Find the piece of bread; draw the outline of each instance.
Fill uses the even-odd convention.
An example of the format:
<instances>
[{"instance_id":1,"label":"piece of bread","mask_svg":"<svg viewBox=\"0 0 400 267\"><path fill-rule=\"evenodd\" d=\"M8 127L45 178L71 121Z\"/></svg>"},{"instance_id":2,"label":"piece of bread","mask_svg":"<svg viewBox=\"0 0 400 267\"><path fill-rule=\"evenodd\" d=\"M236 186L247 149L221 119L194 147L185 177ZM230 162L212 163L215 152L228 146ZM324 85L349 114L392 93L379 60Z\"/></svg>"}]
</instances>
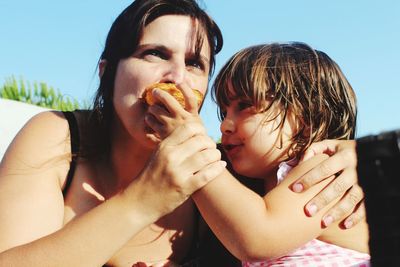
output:
<instances>
[{"instance_id":1,"label":"piece of bread","mask_svg":"<svg viewBox=\"0 0 400 267\"><path fill-rule=\"evenodd\" d=\"M166 91L171 95L179 102L182 107L185 107L185 101L184 97L182 93L176 86L174 83L155 83L146 88L146 89L144 93L143 98L148 105L154 105L156 102L152 94L152 89L157 88ZM200 106L202 102L203 98L203 94L199 91L197 89L193 89L194 94L195 94L198 101L198 106Z\"/></svg>"}]
</instances>

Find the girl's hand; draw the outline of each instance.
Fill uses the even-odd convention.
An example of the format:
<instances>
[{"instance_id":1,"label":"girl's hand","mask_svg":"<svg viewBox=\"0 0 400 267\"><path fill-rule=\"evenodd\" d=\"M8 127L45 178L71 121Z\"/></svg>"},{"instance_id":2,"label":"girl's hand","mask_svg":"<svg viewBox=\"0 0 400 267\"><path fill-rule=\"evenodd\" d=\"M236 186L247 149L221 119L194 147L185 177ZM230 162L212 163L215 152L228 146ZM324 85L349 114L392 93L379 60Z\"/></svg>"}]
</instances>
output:
<instances>
[{"instance_id":1,"label":"girl's hand","mask_svg":"<svg viewBox=\"0 0 400 267\"><path fill-rule=\"evenodd\" d=\"M311 216L346 191L345 196L331 209L324 215L322 223L326 226L333 222L343 218L347 214L351 213L351 215L344 219L342 223L345 228L350 228L365 218L364 195L362 188L358 185L357 168L356 142L353 140L326 140L321 142L315 143L308 148L301 161L304 161L318 154L327 154L331 156L316 167L304 175L292 186L292 190L296 192L300 192L309 188L313 185L318 183L326 178L336 174L337 177L322 191L309 202L305 208L306 212Z\"/></svg>"}]
</instances>

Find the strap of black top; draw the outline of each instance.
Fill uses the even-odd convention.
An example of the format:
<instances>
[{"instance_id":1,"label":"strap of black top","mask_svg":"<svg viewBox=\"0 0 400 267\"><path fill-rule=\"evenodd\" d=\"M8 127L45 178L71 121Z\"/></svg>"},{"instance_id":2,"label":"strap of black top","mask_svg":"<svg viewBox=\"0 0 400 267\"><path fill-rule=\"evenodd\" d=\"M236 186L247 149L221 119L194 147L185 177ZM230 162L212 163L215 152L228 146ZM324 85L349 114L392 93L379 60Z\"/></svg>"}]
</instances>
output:
<instances>
[{"instance_id":1,"label":"strap of black top","mask_svg":"<svg viewBox=\"0 0 400 267\"><path fill-rule=\"evenodd\" d=\"M77 122L73 112L63 112L64 115L68 122L70 131L71 153L71 159L70 168L68 173L66 183L63 192L64 197L66 196L72 182L72 181L76 167L76 163L77 153L79 152L80 140L79 132Z\"/></svg>"}]
</instances>

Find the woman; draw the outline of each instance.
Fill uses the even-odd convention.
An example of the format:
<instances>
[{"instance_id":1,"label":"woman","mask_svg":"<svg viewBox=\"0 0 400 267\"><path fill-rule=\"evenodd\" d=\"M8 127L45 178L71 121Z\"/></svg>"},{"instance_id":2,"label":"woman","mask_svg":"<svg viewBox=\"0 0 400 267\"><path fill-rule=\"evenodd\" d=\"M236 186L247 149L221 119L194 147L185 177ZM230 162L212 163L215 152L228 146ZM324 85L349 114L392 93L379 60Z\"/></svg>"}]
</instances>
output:
<instances>
[{"instance_id":1,"label":"woman","mask_svg":"<svg viewBox=\"0 0 400 267\"><path fill-rule=\"evenodd\" d=\"M135 263L160 264L167 261L172 261L182 264L193 259L193 249L197 239L197 215L189 196L221 173L225 166L212 140L204 133L203 128L191 123L178 128L161 143L145 124L146 107L140 99L145 87L154 82L172 82L180 85L181 89L196 88L205 93L214 64L214 58L222 46L222 37L219 29L212 19L191 0L138 0L126 8L112 25L99 63L100 83L92 111L68 113L50 112L41 113L29 121L15 138L4 156L0 169L0 266L83 266L131 266Z\"/></svg>"}]
</instances>

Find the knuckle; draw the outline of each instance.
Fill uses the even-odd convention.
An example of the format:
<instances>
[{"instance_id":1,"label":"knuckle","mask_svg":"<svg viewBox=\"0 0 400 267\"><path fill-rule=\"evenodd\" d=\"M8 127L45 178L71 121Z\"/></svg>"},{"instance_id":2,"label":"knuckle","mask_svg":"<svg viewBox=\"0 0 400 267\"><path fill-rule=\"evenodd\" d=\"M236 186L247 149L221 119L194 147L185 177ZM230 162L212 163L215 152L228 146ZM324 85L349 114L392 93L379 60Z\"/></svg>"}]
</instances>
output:
<instances>
[{"instance_id":1,"label":"knuckle","mask_svg":"<svg viewBox=\"0 0 400 267\"><path fill-rule=\"evenodd\" d=\"M332 209L331 214L335 219L342 217L346 212L346 209L344 205L340 204L338 205L337 205Z\"/></svg>"},{"instance_id":2,"label":"knuckle","mask_svg":"<svg viewBox=\"0 0 400 267\"><path fill-rule=\"evenodd\" d=\"M323 191L324 192L322 192L316 197L314 202L318 207L319 208L320 208L327 205L331 200L331 197L330 199L329 194Z\"/></svg>"},{"instance_id":3,"label":"knuckle","mask_svg":"<svg viewBox=\"0 0 400 267\"><path fill-rule=\"evenodd\" d=\"M202 185L204 185L206 184L213 179L218 175L219 175L221 171L218 165L214 165L205 169L204 174L201 181Z\"/></svg>"},{"instance_id":4,"label":"knuckle","mask_svg":"<svg viewBox=\"0 0 400 267\"><path fill-rule=\"evenodd\" d=\"M302 183L305 188L308 188L315 183L313 182L317 179L315 178L316 176L312 173L314 172L311 172L309 173L305 176L303 177L302 182Z\"/></svg>"},{"instance_id":5,"label":"knuckle","mask_svg":"<svg viewBox=\"0 0 400 267\"><path fill-rule=\"evenodd\" d=\"M206 151L207 155L206 155L208 163L209 162L214 162L220 159L220 154L218 150L214 149L207 149Z\"/></svg>"},{"instance_id":6,"label":"knuckle","mask_svg":"<svg viewBox=\"0 0 400 267\"><path fill-rule=\"evenodd\" d=\"M339 194L347 190L347 186L345 182L341 180L335 179L337 180L333 181L333 188L336 193Z\"/></svg>"},{"instance_id":7,"label":"knuckle","mask_svg":"<svg viewBox=\"0 0 400 267\"><path fill-rule=\"evenodd\" d=\"M355 184L354 186L353 184L352 190L355 192L353 193L357 195L359 200L363 199L364 197L364 192L362 188L357 184Z\"/></svg>"},{"instance_id":8,"label":"knuckle","mask_svg":"<svg viewBox=\"0 0 400 267\"><path fill-rule=\"evenodd\" d=\"M361 221L364 217L365 219L366 213L365 204L364 206L362 203L358 209L355 214L357 217L358 221Z\"/></svg>"},{"instance_id":9,"label":"knuckle","mask_svg":"<svg viewBox=\"0 0 400 267\"><path fill-rule=\"evenodd\" d=\"M205 150L198 154L199 158L201 164L204 165L208 163L210 159L209 154L207 150Z\"/></svg>"},{"instance_id":10,"label":"knuckle","mask_svg":"<svg viewBox=\"0 0 400 267\"><path fill-rule=\"evenodd\" d=\"M364 206L362 202L357 209L348 217L354 224L356 224L365 218L366 214L365 205Z\"/></svg>"},{"instance_id":11,"label":"knuckle","mask_svg":"<svg viewBox=\"0 0 400 267\"><path fill-rule=\"evenodd\" d=\"M216 147L212 150L215 151L216 155L216 157L219 161L221 159L222 155L220 149L219 151Z\"/></svg>"},{"instance_id":12,"label":"knuckle","mask_svg":"<svg viewBox=\"0 0 400 267\"><path fill-rule=\"evenodd\" d=\"M208 148L216 149L216 145L215 141L214 141L208 136L203 137L205 138L205 142Z\"/></svg>"},{"instance_id":13,"label":"knuckle","mask_svg":"<svg viewBox=\"0 0 400 267\"><path fill-rule=\"evenodd\" d=\"M354 213L350 216L348 216L352 218L350 219L354 222L352 223L356 223L360 221L361 220L361 216L356 212Z\"/></svg>"},{"instance_id":14,"label":"knuckle","mask_svg":"<svg viewBox=\"0 0 400 267\"><path fill-rule=\"evenodd\" d=\"M357 193L356 193L352 191L350 191L348 197L349 201L349 205L350 203L353 207L355 206L359 203L360 199Z\"/></svg>"},{"instance_id":15,"label":"knuckle","mask_svg":"<svg viewBox=\"0 0 400 267\"><path fill-rule=\"evenodd\" d=\"M213 177L213 173L212 168L209 168L205 170L200 176L198 180L198 184L199 186L203 186Z\"/></svg>"},{"instance_id":16,"label":"knuckle","mask_svg":"<svg viewBox=\"0 0 400 267\"><path fill-rule=\"evenodd\" d=\"M345 149L347 150L343 150L342 155L344 162L347 162L349 165L354 166L356 164L357 158L356 153L353 151L349 149Z\"/></svg>"},{"instance_id":17,"label":"knuckle","mask_svg":"<svg viewBox=\"0 0 400 267\"><path fill-rule=\"evenodd\" d=\"M216 148L216 144L215 143L209 136L202 134L198 136L199 139L201 143L203 149L204 148Z\"/></svg>"},{"instance_id":18,"label":"knuckle","mask_svg":"<svg viewBox=\"0 0 400 267\"><path fill-rule=\"evenodd\" d=\"M195 136L194 137L194 141L198 147L199 149L203 149L207 148L207 139L202 135L197 135Z\"/></svg>"},{"instance_id":19,"label":"knuckle","mask_svg":"<svg viewBox=\"0 0 400 267\"><path fill-rule=\"evenodd\" d=\"M322 176L325 177L329 176L333 174L334 174L331 168L327 162L328 161L325 161L321 163L319 168Z\"/></svg>"}]
</instances>

